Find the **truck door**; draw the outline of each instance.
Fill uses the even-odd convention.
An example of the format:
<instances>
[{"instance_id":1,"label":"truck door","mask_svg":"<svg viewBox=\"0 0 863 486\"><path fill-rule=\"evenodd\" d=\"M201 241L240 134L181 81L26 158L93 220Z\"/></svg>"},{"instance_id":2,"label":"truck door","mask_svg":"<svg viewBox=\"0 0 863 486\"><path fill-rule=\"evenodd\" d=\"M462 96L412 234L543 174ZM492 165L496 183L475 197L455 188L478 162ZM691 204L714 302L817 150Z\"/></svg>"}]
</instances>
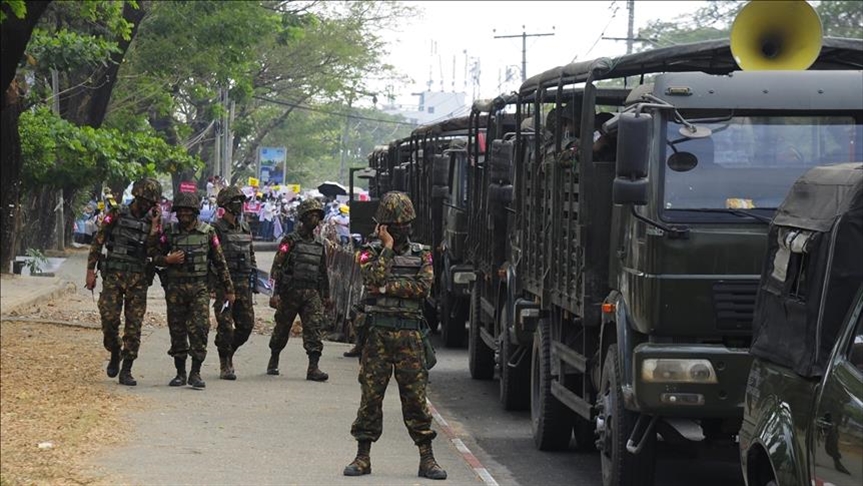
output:
<instances>
[{"instance_id":1,"label":"truck door","mask_svg":"<svg viewBox=\"0 0 863 486\"><path fill-rule=\"evenodd\" d=\"M837 344L840 348L835 354L826 373L813 419L812 436L812 459L814 479L811 484L858 485L863 484L863 320L861 314L863 299L859 293L849 320L844 329L854 325L853 333L843 332Z\"/></svg>"}]
</instances>

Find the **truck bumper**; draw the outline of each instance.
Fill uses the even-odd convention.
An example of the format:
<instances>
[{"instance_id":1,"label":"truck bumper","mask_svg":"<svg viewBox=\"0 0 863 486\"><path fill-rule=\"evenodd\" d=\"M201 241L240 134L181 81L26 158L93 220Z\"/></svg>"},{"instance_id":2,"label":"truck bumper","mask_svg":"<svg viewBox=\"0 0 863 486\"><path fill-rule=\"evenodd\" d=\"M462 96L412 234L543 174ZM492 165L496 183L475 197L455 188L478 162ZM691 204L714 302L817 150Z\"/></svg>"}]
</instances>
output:
<instances>
[{"instance_id":1,"label":"truck bumper","mask_svg":"<svg viewBox=\"0 0 863 486\"><path fill-rule=\"evenodd\" d=\"M641 412L671 417L704 418L725 418L742 417L743 406L748 376L752 359L746 349L734 349L718 345L663 344L644 343L637 346L633 354L633 393L629 404ZM701 382L683 381L688 379L664 379L661 372L651 374L648 370L655 366L656 360L671 360L677 363L690 363L694 360L700 360L702 371L708 361L712 367L712 378ZM650 366L644 367L647 360Z\"/></svg>"}]
</instances>

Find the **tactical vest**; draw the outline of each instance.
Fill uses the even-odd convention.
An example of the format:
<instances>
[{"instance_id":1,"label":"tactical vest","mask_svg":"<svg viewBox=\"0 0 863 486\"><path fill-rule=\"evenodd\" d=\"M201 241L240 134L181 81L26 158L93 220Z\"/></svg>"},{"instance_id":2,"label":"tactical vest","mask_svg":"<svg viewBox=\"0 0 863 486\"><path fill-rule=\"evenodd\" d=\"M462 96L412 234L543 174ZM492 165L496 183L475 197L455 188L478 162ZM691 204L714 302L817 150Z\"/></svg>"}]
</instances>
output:
<instances>
[{"instance_id":1,"label":"tactical vest","mask_svg":"<svg viewBox=\"0 0 863 486\"><path fill-rule=\"evenodd\" d=\"M365 300L365 313L373 314L414 319L422 318L424 298L405 298L385 294L381 295L370 295ZM422 254L425 249L423 245L415 243L410 243L408 252L403 255L395 255L387 281L387 285L397 280L409 279L416 280L423 263Z\"/></svg>"},{"instance_id":2,"label":"tactical vest","mask_svg":"<svg viewBox=\"0 0 863 486\"><path fill-rule=\"evenodd\" d=\"M295 240L291 249L288 268L284 274L290 281L288 285L293 289L316 289L320 281L320 277L319 268L324 249L323 245L316 241L311 241Z\"/></svg>"},{"instance_id":3,"label":"tactical vest","mask_svg":"<svg viewBox=\"0 0 863 486\"><path fill-rule=\"evenodd\" d=\"M146 215L142 218L136 218L127 206L123 206L119 211L117 220L111 229L106 242L107 252L104 267L104 271L114 271L144 273L146 269L147 252L146 247L146 241L152 225Z\"/></svg>"},{"instance_id":4,"label":"tactical vest","mask_svg":"<svg viewBox=\"0 0 863 486\"><path fill-rule=\"evenodd\" d=\"M251 253L252 237L251 233L246 225L242 223L236 228L230 230L228 222L219 219L215 224L221 232L222 240L221 239L222 248L227 265L233 281L236 283L246 281L251 274L252 269L251 262Z\"/></svg>"},{"instance_id":5,"label":"tactical vest","mask_svg":"<svg viewBox=\"0 0 863 486\"><path fill-rule=\"evenodd\" d=\"M179 225L175 223L170 225L167 233L168 245L168 252L181 251L185 253L184 263L175 265L167 265L166 270L166 276L168 280L179 279L198 279L205 280L208 272L208 258L211 227L205 223L199 222L195 229L190 232L181 232Z\"/></svg>"}]
</instances>

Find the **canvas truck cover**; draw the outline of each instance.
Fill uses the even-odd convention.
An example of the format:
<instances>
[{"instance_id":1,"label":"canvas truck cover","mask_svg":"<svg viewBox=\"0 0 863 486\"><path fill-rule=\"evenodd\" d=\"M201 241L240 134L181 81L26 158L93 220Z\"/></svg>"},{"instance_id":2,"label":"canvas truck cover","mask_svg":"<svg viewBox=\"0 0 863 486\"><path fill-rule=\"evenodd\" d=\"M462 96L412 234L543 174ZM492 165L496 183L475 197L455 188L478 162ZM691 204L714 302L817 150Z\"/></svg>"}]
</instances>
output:
<instances>
[{"instance_id":1,"label":"canvas truck cover","mask_svg":"<svg viewBox=\"0 0 863 486\"><path fill-rule=\"evenodd\" d=\"M843 321L855 294L863 281L863 162L814 167L797 180L775 215L769 231L768 252L761 277L755 310L751 351L753 355L792 369L803 377L816 377L822 374Z\"/></svg>"}]
</instances>

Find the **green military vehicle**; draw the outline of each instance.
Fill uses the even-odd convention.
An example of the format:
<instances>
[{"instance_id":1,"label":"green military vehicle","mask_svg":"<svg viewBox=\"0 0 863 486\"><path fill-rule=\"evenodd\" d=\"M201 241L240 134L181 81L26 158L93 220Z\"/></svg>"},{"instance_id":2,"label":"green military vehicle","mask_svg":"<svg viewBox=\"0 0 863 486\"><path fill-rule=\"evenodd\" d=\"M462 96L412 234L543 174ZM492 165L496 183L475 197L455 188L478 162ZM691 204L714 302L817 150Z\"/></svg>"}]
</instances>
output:
<instances>
[{"instance_id":1,"label":"green military vehicle","mask_svg":"<svg viewBox=\"0 0 863 486\"><path fill-rule=\"evenodd\" d=\"M727 41L711 41L561 66L528 79L518 92L513 209L515 221L508 264L515 269L515 285L498 290L509 296L503 312L494 313L517 346L531 346L530 403L534 442L542 451L569 447L573 434L578 448L599 448L604 485L645 485L653 482L657 436L698 452L717 447L733 450L742 419L746 380L750 367L751 323L770 221L792 184L811 167L860 160L863 107L863 41L826 38L808 71L741 71ZM521 127L528 118L534 127L530 135ZM683 422L699 427L701 434L693 435Z\"/></svg>"},{"instance_id":2,"label":"green military vehicle","mask_svg":"<svg viewBox=\"0 0 863 486\"><path fill-rule=\"evenodd\" d=\"M748 486L828 485L849 486L863 484L863 299L863 163L819 167L811 170L796 183L774 218L769 234L768 250L756 305L751 352L754 357L746 391L739 445L744 477ZM862 132L853 141L859 143Z\"/></svg>"}]
</instances>

